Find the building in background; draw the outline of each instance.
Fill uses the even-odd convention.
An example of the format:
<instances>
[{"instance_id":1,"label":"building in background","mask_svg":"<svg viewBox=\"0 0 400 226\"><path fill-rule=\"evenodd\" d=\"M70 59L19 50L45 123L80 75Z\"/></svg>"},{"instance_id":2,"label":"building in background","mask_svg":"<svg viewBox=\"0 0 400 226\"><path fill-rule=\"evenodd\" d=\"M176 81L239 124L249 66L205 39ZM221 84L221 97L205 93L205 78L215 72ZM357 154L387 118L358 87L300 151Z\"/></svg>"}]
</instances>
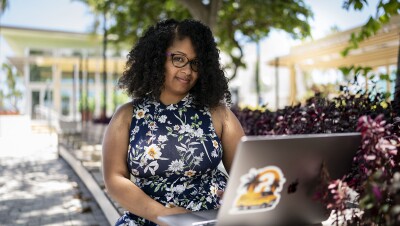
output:
<instances>
[{"instance_id":1,"label":"building in background","mask_svg":"<svg viewBox=\"0 0 400 226\"><path fill-rule=\"evenodd\" d=\"M33 120L36 116L35 109L41 106L52 108L56 113L65 118L76 121L81 119L80 108L89 109L95 118L100 115L103 104L104 83L103 78L104 63L102 56L102 36L85 33L80 33L24 28L19 27L1 26L1 34L14 52L14 56L7 56L8 63L13 65L24 78L24 92L23 105L21 111L24 114L30 115ZM126 53L117 52L112 46L108 45L106 69L107 115L111 115L115 108L115 95L119 94L115 90L115 81L122 73L125 63Z\"/></svg>"}]
</instances>

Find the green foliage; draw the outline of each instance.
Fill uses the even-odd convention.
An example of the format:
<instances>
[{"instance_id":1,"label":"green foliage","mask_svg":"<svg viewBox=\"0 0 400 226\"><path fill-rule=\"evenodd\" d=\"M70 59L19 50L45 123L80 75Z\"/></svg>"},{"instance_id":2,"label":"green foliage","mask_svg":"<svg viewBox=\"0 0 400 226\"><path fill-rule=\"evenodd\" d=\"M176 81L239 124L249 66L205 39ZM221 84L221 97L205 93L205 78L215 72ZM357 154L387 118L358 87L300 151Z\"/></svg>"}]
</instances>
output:
<instances>
[{"instance_id":1,"label":"green foliage","mask_svg":"<svg viewBox=\"0 0 400 226\"><path fill-rule=\"evenodd\" d=\"M389 1L380 0L377 8L375 17L371 16L366 24L362 26L361 31L357 33L353 33L350 38L349 42L349 46L344 49L341 54L346 57L352 49L357 49L359 43L376 34L382 27L382 26L390 21L390 18L396 15L399 15L400 11L400 2L397 0L387 0ZM368 0L345 0L343 6L344 9L348 10L352 8L359 11L363 9L364 5L368 5Z\"/></svg>"},{"instance_id":2,"label":"green foliage","mask_svg":"<svg viewBox=\"0 0 400 226\"><path fill-rule=\"evenodd\" d=\"M8 4L9 4L7 0L0 0L0 17L2 14L8 6Z\"/></svg>"},{"instance_id":3,"label":"green foliage","mask_svg":"<svg viewBox=\"0 0 400 226\"><path fill-rule=\"evenodd\" d=\"M310 35L310 27L307 21L312 17L312 13L302 0L289 0L285 1L263 0L211 0L206 4L207 1L197 0L191 0L196 1L204 8L209 10L212 1L220 1L221 5L217 13L215 32L217 42L222 51L228 53L231 58L231 63L228 67L234 68L234 75L238 67L245 66L242 60L243 55L242 46L245 42L252 41L257 41L267 36L272 29L279 29L288 32L293 38L304 38ZM161 19L172 18L179 19L191 18L194 16L189 12L200 10L197 8L192 8L188 9L177 0L149 1L145 0L81 0L89 5L97 12L102 12L106 1L107 3L107 12L112 23L109 29L109 34L115 34L118 38L114 41L128 43L131 47L143 33L148 26L152 25Z\"/></svg>"},{"instance_id":4,"label":"green foliage","mask_svg":"<svg viewBox=\"0 0 400 226\"><path fill-rule=\"evenodd\" d=\"M88 96L84 93L83 93L79 101L79 111L92 112L94 112L95 106L95 98L91 96Z\"/></svg>"},{"instance_id":5,"label":"green foliage","mask_svg":"<svg viewBox=\"0 0 400 226\"><path fill-rule=\"evenodd\" d=\"M7 105L11 106L11 110L15 111L19 111L18 105L18 101L23 98L22 97L23 93L22 92L18 87L18 78L22 76L10 65L6 63L2 63L2 71L6 73L5 89L1 89L0 92L0 110L7 110Z\"/></svg>"},{"instance_id":6,"label":"green foliage","mask_svg":"<svg viewBox=\"0 0 400 226\"><path fill-rule=\"evenodd\" d=\"M129 97L126 93L119 91L114 91L113 96L113 104L112 109L114 109L114 110L119 106L129 101Z\"/></svg>"},{"instance_id":7,"label":"green foliage","mask_svg":"<svg viewBox=\"0 0 400 226\"><path fill-rule=\"evenodd\" d=\"M310 27L307 21L313 16L310 9L305 5L303 1L284 1L262 0L232 1L223 1L223 5L219 11L218 26L216 30L216 35L219 41L219 47L230 56L232 63L226 66L235 70L240 66L246 66L242 60L243 54L241 46L247 42L256 42L268 36L270 32L274 29L282 30L287 32L294 38L298 39L310 36Z\"/></svg>"},{"instance_id":8,"label":"green foliage","mask_svg":"<svg viewBox=\"0 0 400 226\"><path fill-rule=\"evenodd\" d=\"M376 85L377 81L381 81L394 82L394 81L389 74L381 73L377 73L379 74L373 73L373 72L371 67L359 67L351 66L349 67L340 67L339 69L343 74L348 82L354 82L354 86L355 85L361 86L358 82L358 80L360 76L371 82L373 86L372 89L377 89ZM384 99L388 99L391 97L391 93L389 91L382 93Z\"/></svg>"},{"instance_id":9,"label":"green foliage","mask_svg":"<svg viewBox=\"0 0 400 226\"><path fill-rule=\"evenodd\" d=\"M135 43L147 27L154 24L159 20L173 17L177 19L189 18L190 14L188 11L173 0L154 1L142 0L78 0L90 6L93 12L97 15L105 12L110 19L111 23L108 32L117 36L117 40L112 40L117 43L124 42L130 44ZM100 23L97 19L95 26L96 30Z\"/></svg>"}]
</instances>

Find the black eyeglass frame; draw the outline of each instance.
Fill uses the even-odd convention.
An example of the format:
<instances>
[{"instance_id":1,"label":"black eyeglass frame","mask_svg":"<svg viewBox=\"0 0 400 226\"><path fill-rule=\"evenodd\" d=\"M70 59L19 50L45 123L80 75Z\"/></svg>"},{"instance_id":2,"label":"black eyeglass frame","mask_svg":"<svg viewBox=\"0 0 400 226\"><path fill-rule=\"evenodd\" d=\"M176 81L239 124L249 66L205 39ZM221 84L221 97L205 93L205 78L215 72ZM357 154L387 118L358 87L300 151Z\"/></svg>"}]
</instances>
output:
<instances>
[{"instance_id":1,"label":"black eyeglass frame","mask_svg":"<svg viewBox=\"0 0 400 226\"><path fill-rule=\"evenodd\" d=\"M171 57L171 63L172 63L174 67L178 68L182 68L186 66L188 64L190 64L191 71L198 72L198 70L199 62L197 58L190 60L189 59L187 56L181 53L171 53L167 52L167 55ZM187 62L184 65L180 66L175 65L173 59L176 55L182 56L182 57L186 58ZM194 64L195 63L198 65L194 66L193 66ZM197 67L195 68L193 67Z\"/></svg>"}]
</instances>

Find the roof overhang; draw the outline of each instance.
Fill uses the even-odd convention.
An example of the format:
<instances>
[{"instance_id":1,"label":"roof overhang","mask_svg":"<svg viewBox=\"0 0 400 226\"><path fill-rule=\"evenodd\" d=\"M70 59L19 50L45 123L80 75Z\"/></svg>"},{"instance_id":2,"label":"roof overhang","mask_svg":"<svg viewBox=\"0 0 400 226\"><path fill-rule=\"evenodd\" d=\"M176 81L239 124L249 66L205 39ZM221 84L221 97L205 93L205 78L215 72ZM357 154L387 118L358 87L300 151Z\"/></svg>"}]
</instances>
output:
<instances>
[{"instance_id":1,"label":"roof overhang","mask_svg":"<svg viewBox=\"0 0 400 226\"><path fill-rule=\"evenodd\" d=\"M334 34L324 38L299 45L291 48L289 55L278 57L267 62L269 65L289 67L295 66L305 69L324 69L344 67L354 66L371 67L376 67L396 64L398 55L400 40L400 16L392 17L389 24L380 29L377 34L360 43L358 49L351 50L347 56L343 57L341 53L349 44L351 34L359 32L361 28L357 28Z\"/></svg>"},{"instance_id":2,"label":"roof overhang","mask_svg":"<svg viewBox=\"0 0 400 226\"><path fill-rule=\"evenodd\" d=\"M50 30L36 29L17 27L5 26L1 26L0 30L1 34L17 56L24 56L26 48L35 49L60 49L64 48L77 49L101 50L102 44L102 37L97 34L81 33Z\"/></svg>"},{"instance_id":3,"label":"roof overhang","mask_svg":"<svg viewBox=\"0 0 400 226\"><path fill-rule=\"evenodd\" d=\"M57 69L66 72L73 72L81 67L81 69L90 73L98 73L103 71L103 59L100 57L83 58L73 57L8 57L8 60L16 67L18 71L23 72L24 65L27 63L32 64L39 66L57 66ZM115 73L122 74L124 70L125 66L126 60L122 58L107 58L107 63L106 65L107 71Z\"/></svg>"}]
</instances>

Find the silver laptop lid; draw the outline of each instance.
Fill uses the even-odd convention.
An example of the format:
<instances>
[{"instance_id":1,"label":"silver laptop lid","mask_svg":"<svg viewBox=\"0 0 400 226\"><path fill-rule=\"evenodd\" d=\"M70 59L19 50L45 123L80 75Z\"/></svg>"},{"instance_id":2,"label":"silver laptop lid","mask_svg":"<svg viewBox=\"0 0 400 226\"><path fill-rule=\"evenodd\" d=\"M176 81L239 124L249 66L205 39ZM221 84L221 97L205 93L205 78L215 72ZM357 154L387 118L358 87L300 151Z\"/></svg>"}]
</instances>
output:
<instances>
[{"instance_id":1,"label":"silver laptop lid","mask_svg":"<svg viewBox=\"0 0 400 226\"><path fill-rule=\"evenodd\" d=\"M352 160L361 142L361 137L359 133L342 133L336 134L286 135L282 136L244 136L239 144L233 163L227 188L225 192L223 203L218 215L218 225L269 225L306 223L307 224L318 224L327 219L329 215L325 207L319 200L315 200L315 193L320 183L322 171L329 173L331 179L340 178L351 170Z\"/></svg>"}]
</instances>

